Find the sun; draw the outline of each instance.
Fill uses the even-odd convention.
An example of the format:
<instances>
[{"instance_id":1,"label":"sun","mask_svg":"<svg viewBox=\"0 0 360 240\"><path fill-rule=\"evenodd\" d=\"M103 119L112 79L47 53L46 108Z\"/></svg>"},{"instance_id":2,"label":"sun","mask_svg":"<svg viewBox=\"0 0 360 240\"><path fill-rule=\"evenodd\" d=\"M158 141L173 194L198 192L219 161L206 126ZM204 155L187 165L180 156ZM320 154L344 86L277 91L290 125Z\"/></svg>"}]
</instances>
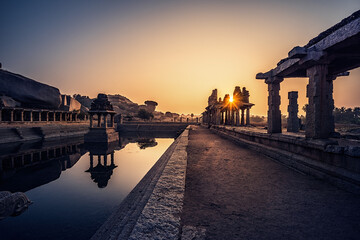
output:
<instances>
[{"instance_id":1,"label":"sun","mask_svg":"<svg viewBox=\"0 0 360 240\"><path fill-rule=\"evenodd\" d=\"M233 102L233 96L230 96L229 102Z\"/></svg>"}]
</instances>

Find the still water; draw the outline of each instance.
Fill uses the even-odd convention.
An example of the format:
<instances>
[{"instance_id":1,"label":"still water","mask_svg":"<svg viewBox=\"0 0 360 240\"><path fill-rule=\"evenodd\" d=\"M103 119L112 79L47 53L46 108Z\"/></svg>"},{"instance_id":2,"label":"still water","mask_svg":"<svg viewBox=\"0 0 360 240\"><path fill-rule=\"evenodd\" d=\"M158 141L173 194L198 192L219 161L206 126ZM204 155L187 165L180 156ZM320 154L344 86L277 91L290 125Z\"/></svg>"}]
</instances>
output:
<instances>
[{"instance_id":1,"label":"still water","mask_svg":"<svg viewBox=\"0 0 360 240\"><path fill-rule=\"evenodd\" d=\"M89 239L113 211L136 185L171 144L175 138L144 138L133 137L129 138L123 138L116 145L98 149L92 149L85 146L81 141L75 142L52 143L32 146L0 147L0 162L2 166L0 170L0 191L23 192L33 203L23 212L16 216L8 216L0 220L0 239Z\"/></svg>"}]
</instances>

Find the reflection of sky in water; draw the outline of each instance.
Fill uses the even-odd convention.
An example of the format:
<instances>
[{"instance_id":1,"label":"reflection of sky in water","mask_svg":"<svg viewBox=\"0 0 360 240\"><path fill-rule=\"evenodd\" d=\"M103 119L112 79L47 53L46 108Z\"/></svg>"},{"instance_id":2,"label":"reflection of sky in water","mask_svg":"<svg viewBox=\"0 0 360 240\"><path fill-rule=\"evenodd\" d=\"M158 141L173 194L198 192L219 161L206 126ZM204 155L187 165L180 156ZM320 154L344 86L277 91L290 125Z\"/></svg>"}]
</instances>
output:
<instances>
[{"instance_id":1,"label":"reflection of sky in water","mask_svg":"<svg viewBox=\"0 0 360 240\"><path fill-rule=\"evenodd\" d=\"M28 210L19 216L15 217L8 217L0 222L0 239L89 239L118 205L136 185L159 158L173 141L173 139L156 139L158 146L140 149L136 143L131 143L125 146L125 148L119 151L115 151L114 157L117 168L115 168L106 188L98 188L97 184L90 178L90 173L84 172L89 168L90 162L89 153L84 154L80 159L73 167L62 172L60 178L54 181L26 192L26 194L33 203ZM97 162L97 157L94 157L94 163Z\"/></svg>"}]
</instances>

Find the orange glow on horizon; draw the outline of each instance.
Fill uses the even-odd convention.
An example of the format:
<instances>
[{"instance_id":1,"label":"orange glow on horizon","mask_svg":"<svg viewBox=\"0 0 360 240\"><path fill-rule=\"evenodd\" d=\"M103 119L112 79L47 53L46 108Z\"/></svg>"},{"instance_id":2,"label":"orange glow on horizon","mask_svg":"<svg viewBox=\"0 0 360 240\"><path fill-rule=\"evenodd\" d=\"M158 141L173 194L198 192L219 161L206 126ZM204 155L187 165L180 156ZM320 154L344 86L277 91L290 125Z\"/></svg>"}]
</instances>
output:
<instances>
[{"instance_id":1,"label":"orange glow on horizon","mask_svg":"<svg viewBox=\"0 0 360 240\"><path fill-rule=\"evenodd\" d=\"M259 7L255 4L246 4L238 2L229 4L217 3L176 5L160 9L155 8L144 9L133 14L115 15L67 34L61 34L65 38L44 49L51 49L51 54L47 53L42 56L32 56L42 51L34 51L31 56L42 62L28 69L9 69L39 81L59 88L62 93L71 95L76 93L94 98L99 93L123 95L135 103L142 104L147 100L159 102L156 110L164 112L169 111L181 114L201 114L207 105L207 100L213 89L218 88L218 97L222 98L225 94L233 92L235 86L246 87L250 94L250 102L255 104L250 114L267 116L268 106L267 101L268 91L264 81L254 79L257 72L264 72L274 68L279 60L287 56L288 52L295 46L305 45L309 40L353 12L353 10L341 10L334 8L334 12L327 12L321 17L316 10L323 9L323 6L299 14L299 10L289 5L274 6L268 2ZM360 68L351 72L350 77L341 77L334 82L334 97L336 106L353 107L360 104L360 95L356 93L360 87ZM304 114L301 108L307 102L306 93L307 80L297 79L286 79L281 85L281 114L287 114L288 91L299 91L299 114ZM264 18L268 13L271 7L271 18Z\"/></svg>"}]
</instances>

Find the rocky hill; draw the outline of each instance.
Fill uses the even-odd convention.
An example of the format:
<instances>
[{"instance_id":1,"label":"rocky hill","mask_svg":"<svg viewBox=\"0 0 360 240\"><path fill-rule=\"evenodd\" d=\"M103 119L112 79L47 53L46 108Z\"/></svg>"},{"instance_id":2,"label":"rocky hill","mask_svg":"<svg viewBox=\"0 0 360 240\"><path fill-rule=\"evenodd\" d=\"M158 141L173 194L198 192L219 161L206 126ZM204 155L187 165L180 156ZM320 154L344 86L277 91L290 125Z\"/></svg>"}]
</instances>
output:
<instances>
[{"instance_id":1,"label":"rocky hill","mask_svg":"<svg viewBox=\"0 0 360 240\"><path fill-rule=\"evenodd\" d=\"M11 105L14 105L18 107L31 108L54 109L58 109L61 104L61 95L59 89L36 81L18 74L13 73L5 70L0 69L0 96L6 100L2 101L2 104L6 105L9 101L13 103L8 107L15 107Z\"/></svg>"}]
</instances>

